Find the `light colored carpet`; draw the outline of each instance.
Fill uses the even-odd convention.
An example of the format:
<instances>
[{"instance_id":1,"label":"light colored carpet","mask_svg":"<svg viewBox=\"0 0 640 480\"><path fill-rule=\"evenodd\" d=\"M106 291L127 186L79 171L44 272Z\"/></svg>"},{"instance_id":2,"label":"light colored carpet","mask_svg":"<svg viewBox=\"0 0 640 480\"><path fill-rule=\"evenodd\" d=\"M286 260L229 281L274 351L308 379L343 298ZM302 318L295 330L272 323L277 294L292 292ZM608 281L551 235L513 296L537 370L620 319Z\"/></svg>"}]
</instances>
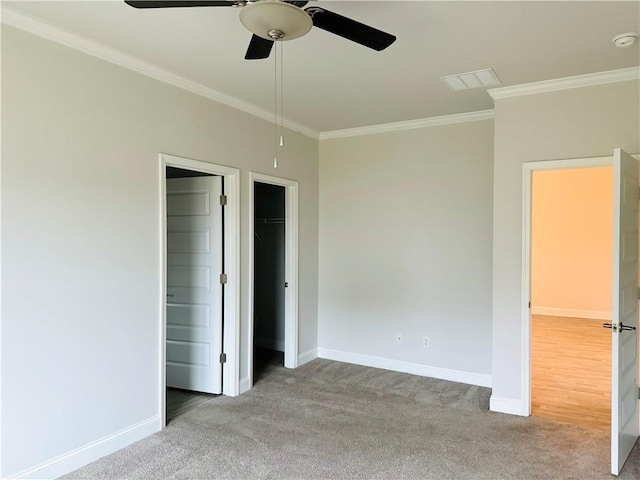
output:
<instances>
[{"instance_id":1,"label":"light colored carpet","mask_svg":"<svg viewBox=\"0 0 640 480\"><path fill-rule=\"evenodd\" d=\"M488 389L318 359L295 370L272 366L251 391L237 398L218 397L175 418L165 430L70 474L64 478L191 479L223 478L262 479L294 478L299 479L561 479L596 479L615 478L609 475L609 435L604 432L555 423L544 419L515 417L487 411ZM637 444L620 477L624 479L640 479L640 452Z\"/></svg>"}]
</instances>

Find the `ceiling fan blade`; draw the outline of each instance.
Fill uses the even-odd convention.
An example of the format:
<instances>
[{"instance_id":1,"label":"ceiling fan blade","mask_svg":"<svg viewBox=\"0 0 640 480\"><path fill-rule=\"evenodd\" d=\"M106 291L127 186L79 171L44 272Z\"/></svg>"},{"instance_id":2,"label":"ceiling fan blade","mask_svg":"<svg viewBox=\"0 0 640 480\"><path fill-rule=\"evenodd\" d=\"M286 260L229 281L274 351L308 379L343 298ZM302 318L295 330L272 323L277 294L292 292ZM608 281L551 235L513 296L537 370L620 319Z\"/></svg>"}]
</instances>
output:
<instances>
[{"instance_id":1,"label":"ceiling fan blade","mask_svg":"<svg viewBox=\"0 0 640 480\"><path fill-rule=\"evenodd\" d=\"M313 21L314 26L378 51L385 49L396 40L396 36L387 33L356 21L338 14L331 12L319 7L308 7L305 11L310 14Z\"/></svg>"},{"instance_id":2,"label":"ceiling fan blade","mask_svg":"<svg viewBox=\"0 0 640 480\"><path fill-rule=\"evenodd\" d=\"M300 8L304 7L307 3L310 3L307 1L299 1L289 0L285 0L285 3L288 3Z\"/></svg>"},{"instance_id":3,"label":"ceiling fan blade","mask_svg":"<svg viewBox=\"0 0 640 480\"><path fill-rule=\"evenodd\" d=\"M125 0L125 3L135 8L162 8L185 7L199 7L216 6L214 7L223 6L234 6L235 1L219 1L197 0Z\"/></svg>"},{"instance_id":4,"label":"ceiling fan blade","mask_svg":"<svg viewBox=\"0 0 640 480\"><path fill-rule=\"evenodd\" d=\"M268 58L273 47L274 41L265 39L254 34L251 39L250 43L245 56L246 60L263 59Z\"/></svg>"}]
</instances>

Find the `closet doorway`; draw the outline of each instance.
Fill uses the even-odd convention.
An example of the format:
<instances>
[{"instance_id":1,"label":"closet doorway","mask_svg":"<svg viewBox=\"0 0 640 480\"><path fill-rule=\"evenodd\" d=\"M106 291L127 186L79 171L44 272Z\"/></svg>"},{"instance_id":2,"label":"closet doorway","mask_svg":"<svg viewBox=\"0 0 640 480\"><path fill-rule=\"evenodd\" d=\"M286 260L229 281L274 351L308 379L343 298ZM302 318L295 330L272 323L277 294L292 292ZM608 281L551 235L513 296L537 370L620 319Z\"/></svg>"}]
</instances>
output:
<instances>
[{"instance_id":1,"label":"closet doorway","mask_svg":"<svg viewBox=\"0 0 640 480\"><path fill-rule=\"evenodd\" d=\"M251 301L250 312L249 353L248 363L249 367L250 385L258 382L263 374L274 366L297 367L298 363L297 312L297 182L280 178L251 173L250 177L251 207L251 230L250 234L251 268Z\"/></svg>"},{"instance_id":2,"label":"closet doorway","mask_svg":"<svg viewBox=\"0 0 640 480\"><path fill-rule=\"evenodd\" d=\"M258 382L270 365L284 366L284 308L286 281L285 276L285 187L255 181L254 186L254 253L253 326L253 350L254 382Z\"/></svg>"}]
</instances>

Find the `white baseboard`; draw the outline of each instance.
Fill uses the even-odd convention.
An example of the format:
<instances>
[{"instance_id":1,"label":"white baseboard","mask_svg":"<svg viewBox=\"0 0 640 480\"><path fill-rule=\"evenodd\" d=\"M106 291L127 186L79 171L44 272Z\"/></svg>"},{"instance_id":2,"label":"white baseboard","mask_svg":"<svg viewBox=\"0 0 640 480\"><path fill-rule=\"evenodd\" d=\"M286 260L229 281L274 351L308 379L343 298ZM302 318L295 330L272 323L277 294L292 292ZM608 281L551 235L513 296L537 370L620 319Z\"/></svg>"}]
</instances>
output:
<instances>
[{"instance_id":1,"label":"white baseboard","mask_svg":"<svg viewBox=\"0 0 640 480\"><path fill-rule=\"evenodd\" d=\"M249 379L249 377L245 377L240 380L239 387L239 394L243 394L251 389L251 385Z\"/></svg>"},{"instance_id":2,"label":"white baseboard","mask_svg":"<svg viewBox=\"0 0 640 480\"><path fill-rule=\"evenodd\" d=\"M267 349L283 352L285 351L285 346L284 341L280 341L261 337L254 340L254 346Z\"/></svg>"},{"instance_id":3,"label":"white baseboard","mask_svg":"<svg viewBox=\"0 0 640 480\"><path fill-rule=\"evenodd\" d=\"M487 374L482 374L430 366L385 358L340 351L323 348L318 348L318 357L343 362L383 369L427 377L435 378L485 387L491 387L492 381L492 376Z\"/></svg>"},{"instance_id":4,"label":"white baseboard","mask_svg":"<svg viewBox=\"0 0 640 480\"><path fill-rule=\"evenodd\" d=\"M78 469L90 463L140 440L161 430L161 420L159 416L155 416L137 423L105 437L40 464L10 477L17 479L54 479Z\"/></svg>"},{"instance_id":5,"label":"white baseboard","mask_svg":"<svg viewBox=\"0 0 640 480\"><path fill-rule=\"evenodd\" d=\"M303 353L298 356L298 366L300 366L313 360L317 358L318 358L318 350L317 348L313 348Z\"/></svg>"},{"instance_id":6,"label":"white baseboard","mask_svg":"<svg viewBox=\"0 0 640 480\"><path fill-rule=\"evenodd\" d=\"M531 313L538 315L554 316L578 318L583 318L599 320L612 320L612 311L583 310L552 307L532 306L531 309Z\"/></svg>"},{"instance_id":7,"label":"white baseboard","mask_svg":"<svg viewBox=\"0 0 640 480\"><path fill-rule=\"evenodd\" d=\"M515 399L502 397L497 397L493 395L490 398L490 411L514 415L523 416L527 416L524 411L522 403L519 399Z\"/></svg>"}]
</instances>

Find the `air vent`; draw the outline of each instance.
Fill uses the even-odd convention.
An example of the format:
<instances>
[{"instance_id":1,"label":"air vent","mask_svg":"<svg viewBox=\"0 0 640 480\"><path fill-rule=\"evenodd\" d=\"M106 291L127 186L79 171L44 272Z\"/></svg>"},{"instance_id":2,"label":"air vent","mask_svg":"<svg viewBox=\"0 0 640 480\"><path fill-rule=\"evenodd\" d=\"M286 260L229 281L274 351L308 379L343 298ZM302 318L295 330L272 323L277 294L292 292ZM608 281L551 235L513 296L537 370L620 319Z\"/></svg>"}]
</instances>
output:
<instances>
[{"instance_id":1,"label":"air vent","mask_svg":"<svg viewBox=\"0 0 640 480\"><path fill-rule=\"evenodd\" d=\"M448 76L446 76L439 79L454 91L495 86L503 84L492 69L485 69Z\"/></svg>"}]
</instances>

